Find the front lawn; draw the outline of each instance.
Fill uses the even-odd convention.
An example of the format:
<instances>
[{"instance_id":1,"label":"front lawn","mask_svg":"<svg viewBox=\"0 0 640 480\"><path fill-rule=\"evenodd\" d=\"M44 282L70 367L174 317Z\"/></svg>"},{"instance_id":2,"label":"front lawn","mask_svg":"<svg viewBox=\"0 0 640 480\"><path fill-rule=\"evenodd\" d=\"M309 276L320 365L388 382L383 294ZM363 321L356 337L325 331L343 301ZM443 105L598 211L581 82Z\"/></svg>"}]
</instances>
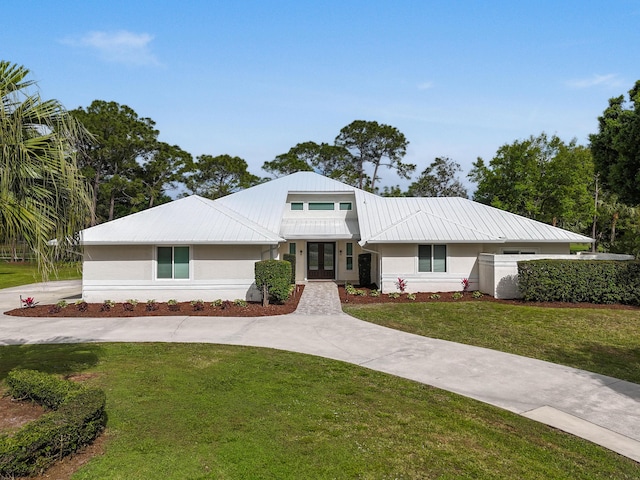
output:
<instances>
[{"instance_id":1,"label":"front lawn","mask_svg":"<svg viewBox=\"0 0 640 480\"><path fill-rule=\"evenodd\" d=\"M197 344L81 344L8 346L0 348L0 379L13 367L35 368L64 374L81 373L85 380L102 388L107 392L108 428L105 454L95 458L73 477L79 479L205 479L326 479L442 478L531 479L564 478L639 478L640 465L603 448L506 411L418 383L328 359L267 349Z\"/></svg>"},{"instance_id":2,"label":"front lawn","mask_svg":"<svg viewBox=\"0 0 640 480\"><path fill-rule=\"evenodd\" d=\"M640 384L640 309L588 308L555 308L468 301L469 302L357 305L345 306L343 311L363 320L420 335L493 349L548 361L615 377Z\"/></svg>"},{"instance_id":3,"label":"front lawn","mask_svg":"<svg viewBox=\"0 0 640 480\"><path fill-rule=\"evenodd\" d=\"M0 289L30 284L36 282L41 282L42 280L35 263L23 262L0 262ZM58 265L56 271L50 275L49 280L66 280L81 279L81 268L80 264L72 264L66 263Z\"/></svg>"}]
</instances>

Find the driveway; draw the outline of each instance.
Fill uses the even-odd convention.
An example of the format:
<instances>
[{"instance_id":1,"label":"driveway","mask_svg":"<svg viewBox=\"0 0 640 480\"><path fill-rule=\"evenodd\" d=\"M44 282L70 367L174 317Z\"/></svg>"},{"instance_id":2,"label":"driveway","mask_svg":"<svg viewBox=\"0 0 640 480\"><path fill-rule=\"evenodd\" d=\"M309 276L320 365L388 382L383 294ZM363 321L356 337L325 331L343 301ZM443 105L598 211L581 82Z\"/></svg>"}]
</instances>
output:
<instances>
[{"instance_id":1,"label":"driveway","mask_svg":"<svg viewBox=\"0 0 640 480\"><path fill-rule=\"evenodd\" d=\"M336 359L434 386L497 406L577 435L640 462L640 385L585 371L492 350L418 336L363 322L341 312L336 288L334 283L308 283L295 314L272 317L234 318L186 316L119 318L101 319L0 317L0 344L104 342L185 342L239 345L274 348ZM44 303L54 303L61 298L79 298L80 284L76 281L64 281L0 290L0 312L19 306L19 296L32 296Z\"/></svg>"}]
</instances>

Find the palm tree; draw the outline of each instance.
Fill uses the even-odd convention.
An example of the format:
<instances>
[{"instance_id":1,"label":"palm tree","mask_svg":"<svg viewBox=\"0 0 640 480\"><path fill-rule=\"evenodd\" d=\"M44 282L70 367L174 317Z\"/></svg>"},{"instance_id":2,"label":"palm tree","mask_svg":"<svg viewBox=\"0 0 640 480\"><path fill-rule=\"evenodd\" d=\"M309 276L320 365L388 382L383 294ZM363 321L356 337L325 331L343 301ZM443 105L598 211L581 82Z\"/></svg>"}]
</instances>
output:
<instances>
[{"instance_id":1,"label":"palm tree","mask_svg":"<svg viewBox=\"0 0 640 480\"><path fill-rule=\"evenodd\" d=\"M37 92L33 91L34 82L26 78L30 71L24 67L5 61L0 61L0 95L3 101L0 116L0 241L11 243L23 241L33 253L44 280L54 267L54 262L59 250L68 248L79 230L86 226L91 214L91 204L88 188L76 165L75 154L75 145L89 134L73 119L57 100L42 100Z\"/></svg>"}]
</instances>

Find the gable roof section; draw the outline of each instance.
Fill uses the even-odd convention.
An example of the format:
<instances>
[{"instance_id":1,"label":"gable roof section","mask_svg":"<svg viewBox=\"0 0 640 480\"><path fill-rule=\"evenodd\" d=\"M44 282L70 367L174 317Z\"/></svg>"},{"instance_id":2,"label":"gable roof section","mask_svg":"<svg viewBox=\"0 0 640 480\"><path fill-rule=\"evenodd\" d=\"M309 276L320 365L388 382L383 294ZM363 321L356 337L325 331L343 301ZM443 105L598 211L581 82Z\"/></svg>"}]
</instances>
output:
<instances>
[{"instance_id":1,"label":"gable roof section","mask_svg":"<svg viewBox=\"0 0 640 480\"><path fill-rule=\"evenodd\" d=\"M230 210L217 202L194 195L165 204L83 230L81 234L81 242L86 245L135 244L277 244L285 239L246 218Z\"/></svg>"}]
</instances>

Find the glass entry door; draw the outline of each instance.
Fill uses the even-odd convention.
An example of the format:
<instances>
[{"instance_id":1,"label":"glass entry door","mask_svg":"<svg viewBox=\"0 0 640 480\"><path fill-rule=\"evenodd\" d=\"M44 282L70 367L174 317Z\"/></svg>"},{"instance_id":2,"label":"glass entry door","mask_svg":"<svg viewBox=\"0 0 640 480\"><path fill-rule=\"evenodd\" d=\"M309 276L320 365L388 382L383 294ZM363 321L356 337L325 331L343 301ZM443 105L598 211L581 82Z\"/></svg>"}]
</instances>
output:
<instances>
[{"instance_id":1,"label":"glass entry door","mask_svg":"<svg viewBox=\"0 0 640 480\"><path fill-rule=\"evenodd\" d=\"M308 242L307 247L307 264L308 268L307 277L309 279L335 279L335 243L331 242Z\"/></svg>"}]
</instances>

